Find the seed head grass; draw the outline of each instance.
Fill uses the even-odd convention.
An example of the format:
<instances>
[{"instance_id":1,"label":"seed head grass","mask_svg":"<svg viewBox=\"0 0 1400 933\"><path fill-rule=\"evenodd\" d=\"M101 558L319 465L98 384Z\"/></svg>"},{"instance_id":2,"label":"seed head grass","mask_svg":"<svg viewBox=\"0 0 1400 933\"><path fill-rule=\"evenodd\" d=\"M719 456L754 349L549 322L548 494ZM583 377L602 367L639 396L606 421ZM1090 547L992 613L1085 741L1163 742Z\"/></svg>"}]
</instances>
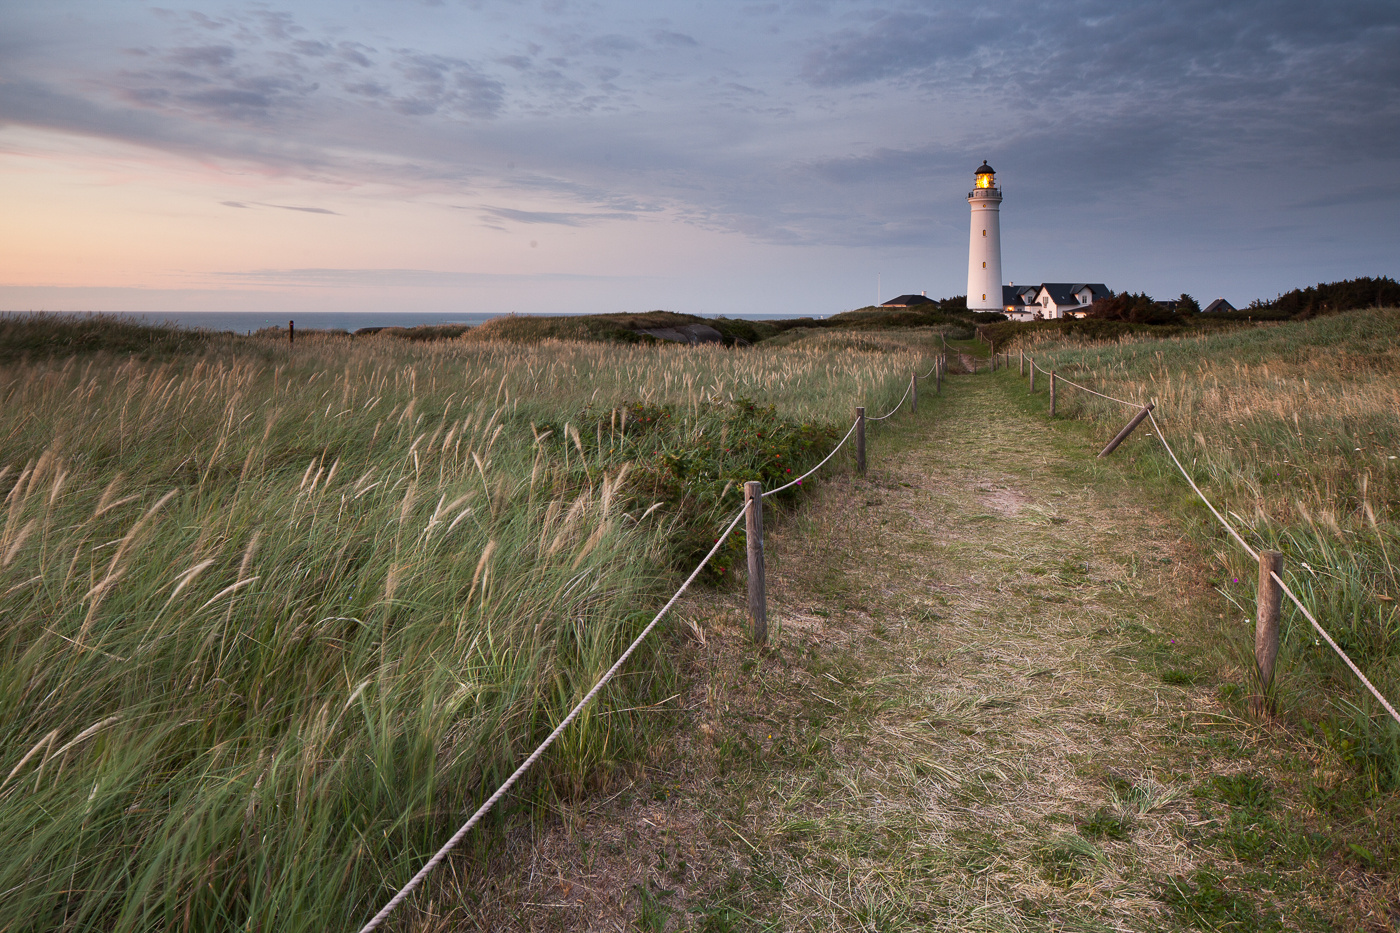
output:
<instances>
[{"instance_id":1,"label":"seed head grass","mask_svg":"<svg viewBox=\"0 0 1400 933\"><path fill-rule=\"evenodd\" d=\"M1350 312L1311 320L1159 339L1139 334L1104 343L1021 339L1039 365L1112 396L1137 402L1154 401L1162 431L1197 483L1254 547L1284 552L1286 581L1392 704L1400 700L1400 400L1400 311L1392 308ZM1382 794L1400 793L1400 731L1289 601L1285 601L1275 699L1365 784ZM1188 506L1198 532L1214 542L1219 573L1213 582L1232 604L1242 626L1253 626L1257 571L1201 507ZM1061 415L1102 424L1110 437L1131 413L1124 408L1066 387L1058 395ZM1125 454L1153 479L1171 482L1177 473L1146 425L1125 447ZM1245 692L1258 692L1258 683L1244 683Z\"/></svg>"},{"instance_id":2,"label":"seed head grass","mask_svg":"<svg viewBox=\"0 0 1400 933\"><path fill-rule=\"evenodd\" d=\"M5 331L33 351L0 360L0 836L0 929L181 930L354 928L374 911L584 694L646 622L687 552L677 541L709 534L727 482L801 466L857 404L892 406L922 354L928 335L850 337L828 331L777 349L450 340L429 343L308 333L291 346L271 337L165 334L146 342L123 325L113 353L86 329L72 355L56 351L72 328L7 319ZM647 718L640 710L673 691L675 673L661 642L651 646L555 746L514 804L580 796L645 754ZM782 445L733 438L723 456L703 449L725 431L786 437Z\"/></svg>"}]
</instances>

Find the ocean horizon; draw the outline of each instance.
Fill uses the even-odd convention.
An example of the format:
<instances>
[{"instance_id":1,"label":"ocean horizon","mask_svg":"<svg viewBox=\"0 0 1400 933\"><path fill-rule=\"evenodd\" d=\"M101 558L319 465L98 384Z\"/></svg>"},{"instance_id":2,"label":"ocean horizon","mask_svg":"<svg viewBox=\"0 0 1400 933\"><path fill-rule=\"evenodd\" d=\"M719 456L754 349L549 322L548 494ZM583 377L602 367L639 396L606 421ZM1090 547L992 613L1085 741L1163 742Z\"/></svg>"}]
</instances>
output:
<instances>
[{"instance_id":1,"label":"ocean horizon","mask_svg":"<svg viewBox=\"0 0 1400 933\"><path fill-rule=\"evenodd\" d=\"M478 325L492 319L509 315L480 313L427 312L305 312L293 314L277 314L261 312L42 312L11 311L3 313L24 316L35 314L51 314L76 317L114 317L152 325L172 325L180 328L246 334L268 327L286 327L291 320L299 330L343 330L351 332L370 327L412 327L428 325ZM709 318L724 317L747 320L773 320L823 316L792 313L738 313L730 315L695 315ZM520 315L549 317L578 315L566 313Z\"/></svg>"}]
</instances>

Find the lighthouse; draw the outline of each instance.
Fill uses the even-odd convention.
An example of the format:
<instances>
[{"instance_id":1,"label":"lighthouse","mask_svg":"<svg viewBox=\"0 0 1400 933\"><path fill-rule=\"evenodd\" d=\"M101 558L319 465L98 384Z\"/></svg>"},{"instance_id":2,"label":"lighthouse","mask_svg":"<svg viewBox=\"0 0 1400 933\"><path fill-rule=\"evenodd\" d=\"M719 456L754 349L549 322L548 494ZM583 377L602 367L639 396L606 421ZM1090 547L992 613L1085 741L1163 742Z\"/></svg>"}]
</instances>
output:
<instances>
[{"instance_id":1,"label":"lighthouse","mask_svg":"<svg viewBox=\"0 0 1400 933\"><path fill-rule=\"evenodd\" d=\"M1003 195L995 183L994 170L984 161L975 174L975 187L966 198L971 206L971 218L967 297L967 307L974 311L1001 311L1003 306L999 210Z\"/></svg>"}]
</instances>

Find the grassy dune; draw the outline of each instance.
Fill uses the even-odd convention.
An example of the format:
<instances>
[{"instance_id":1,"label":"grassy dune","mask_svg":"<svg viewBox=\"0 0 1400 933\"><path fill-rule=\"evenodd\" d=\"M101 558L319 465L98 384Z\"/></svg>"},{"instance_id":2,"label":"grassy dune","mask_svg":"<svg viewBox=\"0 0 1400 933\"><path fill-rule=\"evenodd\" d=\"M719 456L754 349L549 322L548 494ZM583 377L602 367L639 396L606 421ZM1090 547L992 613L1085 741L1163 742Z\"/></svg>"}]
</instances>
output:
<instances>
[{"instance_id":1,"label":"grassy dune","mask_svg":"<svg viewBox=\"0 0 1400 933\"><path fill-rule=\"evenodd\" d=\"M1164 433L1203 490L1227 510L1253 545L1284 551L1290 584L1392 704L1400 700L1400 467L1400 309L1375 309L1292 323L1165 339L1135 336L1102 345L1053 339L1024 344L1042 366L1115 397L1137 401L1154 399ZM1285 604L1280 705L1324 738L1373 793L1400 792L1400 733L1299 613ZM1217 551L1227 572L1219 586L1245 617L1252 617L1256 571L1236 546L1222 539ZM1068 388L1061 393L1060 410L1073 418L1125 422L1125 409ZM1153 448L1155 440L1139 438L1132 442L1164 480L1176 475L1175 467ZM1197 515L1210 535L1219 535L1202 508Z\"/></svg>"},{"instance_id":2,"label":"grassy dune","mask_svg":"<svg viewBox=\"0 0 1400 933\"><path fill-rule=\"evenodd\" d=\"M878 410L897 401L929 335L816 335L780 349L459 341L429 343L308 336L290 348L272 339L120 332L122 356L103 352L100 333L54 351L54 321L4 322L26 350L0 362L0 839L0 930L350 929L367 917L608 667L720 515L738 507L740 479L778 480L822 454L857 402ZM526 794L577 794L638 750L645 737L636 707L663 695L673 676L654 645L553 750Z\"/></svg>"}]
</instances>

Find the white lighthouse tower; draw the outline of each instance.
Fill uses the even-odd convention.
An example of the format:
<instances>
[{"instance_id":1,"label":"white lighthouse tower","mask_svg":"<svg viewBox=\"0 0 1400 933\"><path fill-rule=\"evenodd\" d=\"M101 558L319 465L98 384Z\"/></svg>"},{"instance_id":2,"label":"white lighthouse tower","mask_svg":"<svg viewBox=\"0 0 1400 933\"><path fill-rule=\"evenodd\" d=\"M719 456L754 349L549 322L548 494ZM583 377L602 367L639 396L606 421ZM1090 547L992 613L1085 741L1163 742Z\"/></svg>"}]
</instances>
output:
<instances>
[{"instance_id":1,"label":"white lighthouse tower","mask_svg":"<svg viewBox=\"0 0 1400 933\"><path fill-rule=\"evenodd\" d=\"M971 220L967 296L967 307L974 311L1001 311L1003 307L999 209L1002 198L1001 190L995 185L994 170L984 161L975 174L975 188L967 195L971 208Z\"/></svg>"}]
</instances>

